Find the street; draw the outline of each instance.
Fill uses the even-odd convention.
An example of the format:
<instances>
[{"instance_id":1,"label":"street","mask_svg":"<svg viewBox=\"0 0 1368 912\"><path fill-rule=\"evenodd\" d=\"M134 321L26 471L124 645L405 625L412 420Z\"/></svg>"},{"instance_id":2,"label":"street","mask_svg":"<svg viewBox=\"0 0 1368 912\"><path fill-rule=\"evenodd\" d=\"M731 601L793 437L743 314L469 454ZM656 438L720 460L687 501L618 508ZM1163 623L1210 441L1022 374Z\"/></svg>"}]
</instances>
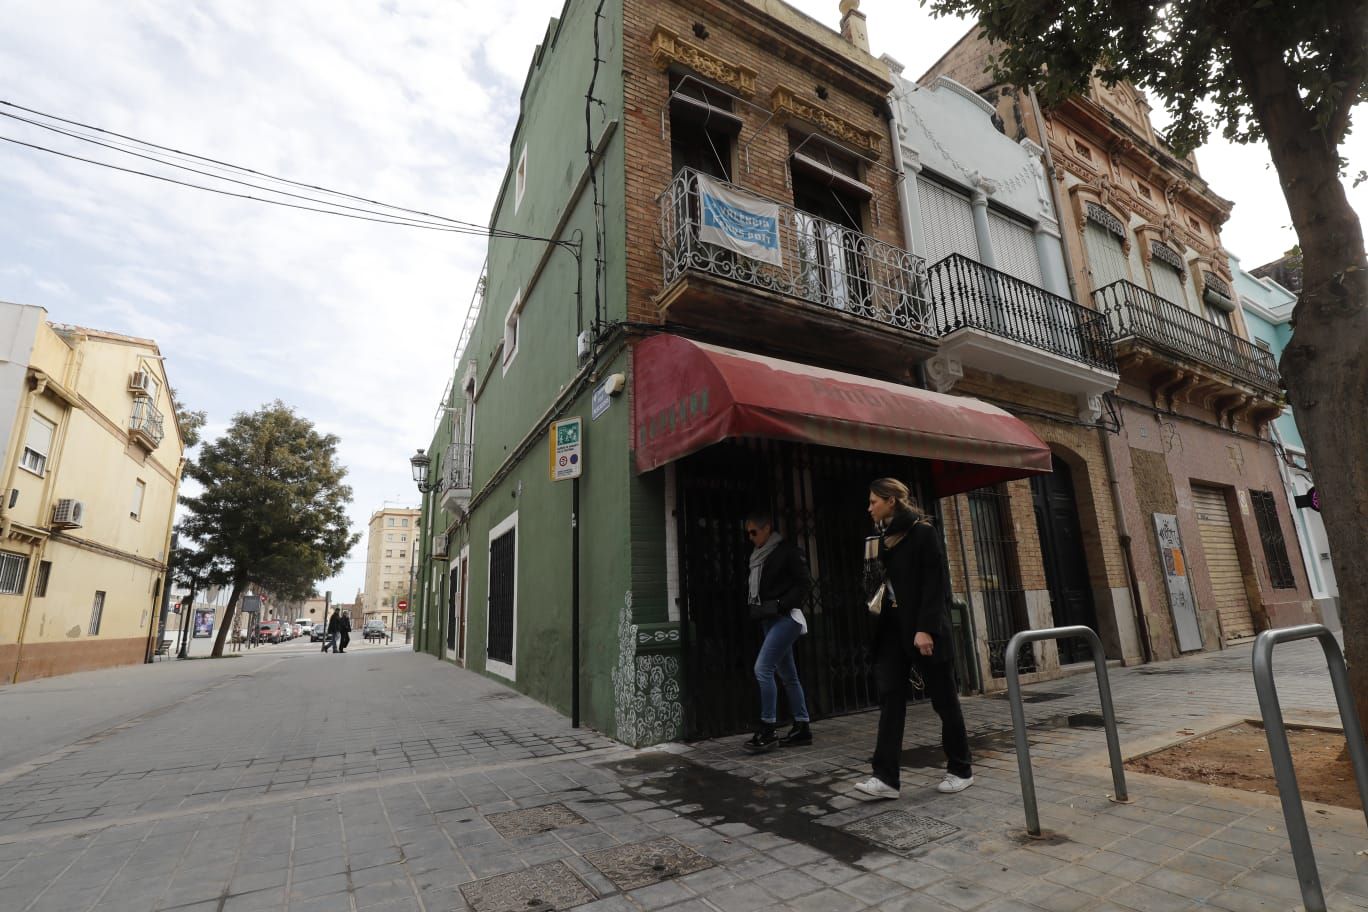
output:
<instances>
[{"instance_id":1,"label":"street","mask_svg":"<svg viewBox=\"0 0 1368 912\"><path fill-rule=\"evenodd\" d=\"M961 795L938 795L938 730L928 706L910 708L901 800L867 804L851 792L873 742L874 713L817 721L815 745L753 757L740 753L739 738L631 751L490 680L395 646L354 644L345 656L321 655L317 645L298 641L219 660L169 661L0 687L0 892L5 910L496 910L557 908L745 912L752 910L953 909L993 912L1300 908L1277 798L1130 774L1131 805L1112 804L1102 730L1087 719L1097 708L1094 680L1086 674L1027 688L1033 760L1046 839L1026 838L1006 700L990 696L965 700L978 782ZM1112 672L1123 752L1127 755L1257 713L1247 647ZM1309 804L1320 870L1333 909L1368 909L1362 814ZM1334 702L1316 645L1301 642L1279 650L1278 683L1289 717L1331 720Z\"/></svg>"}]
</instances>

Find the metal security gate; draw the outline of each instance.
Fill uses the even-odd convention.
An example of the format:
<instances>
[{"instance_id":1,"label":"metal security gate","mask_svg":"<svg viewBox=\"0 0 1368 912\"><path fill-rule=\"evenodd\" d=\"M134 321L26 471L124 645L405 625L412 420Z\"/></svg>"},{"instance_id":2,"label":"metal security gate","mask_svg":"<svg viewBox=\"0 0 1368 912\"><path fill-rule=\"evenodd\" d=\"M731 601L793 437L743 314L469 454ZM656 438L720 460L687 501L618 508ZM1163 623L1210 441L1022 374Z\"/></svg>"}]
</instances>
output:
<instances>
[{"instance_id":1,"label":"metal security gate","mask_svg":"<svg viewBox=\"0 0 1368 912\"><path fill-rule=\"evenodd\" d=\"M1015 564L1016 542L1005 519L1010 512L1010 496L1004 487L979 488L968 493L979 587L987 625L987 643L991 677L1005 677L1005 649L1013 635L1030 627L1020 575ZM1025 643L1018 654L1018 672L1025 673L1036 672L1033 644Z\"/></svg>"},{"instance_id":2,"label":"metal security gate","mask_svg":"<svg viewBox=\"0 0 1368 912\"><path fill-rule=\"evenodd\" d=\"M488 624L488 642L487 653L488 659L510 665L513 659L516 556L516 527L490 541Z\"/></svg>"},{"instance_id":3,"label":"metal security gate","mask_svg":"<svg viewBox=\"0 0 1368 912\"><path fill-rule=\"evenodd\" d=\"M1250 637L1256 632L1245 587L1241 563L1233 532L1223 489L1193 485L1191 490L1204 552L1206 568L1215 596L1222 636L1227 643L1231 640Z\"/></svg>"},{"instance_id":4,"label":"metal security gate","mask_svg":"<svg viewBox=\"0 0 1368 912\"><path fill-rule=\"evenodd\" d=\"M677 479L681 623L685 629L686 734L691 738L713 737L750 730L758 716L758 690L752 670L760 643L760 627L746 613L749 544L744 534L744 515L755 508L773 508L779 532L806 554L815 586L804 610L810 633L799 640L795 657L810 711L815 718L868 709L878 702L869 650L874 623L862 603L860 583L863 539L873 531L867 515L868 482L886 476L901 478L917 493L921 487L919 463L907 458L765 440L725 441L679 461ZM787 709L781 686L779 717L785 719Z\"/></svg>"}]
</instances>

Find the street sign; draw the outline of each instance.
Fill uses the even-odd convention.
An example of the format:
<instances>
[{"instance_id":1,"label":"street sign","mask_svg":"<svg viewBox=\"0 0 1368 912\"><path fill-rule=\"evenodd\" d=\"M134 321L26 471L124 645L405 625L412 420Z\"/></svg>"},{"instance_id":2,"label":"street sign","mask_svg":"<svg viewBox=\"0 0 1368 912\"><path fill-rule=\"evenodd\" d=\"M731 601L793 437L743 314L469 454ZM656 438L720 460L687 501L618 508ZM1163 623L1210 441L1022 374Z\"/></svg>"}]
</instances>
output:
<instances>
[{"instance_id":1,"label":"street sign","mask_svg":"<svg viewBox=\"0 0 1368 912\"><path fill-rule=\"evenodd\" d=\"M263 599L255 595L244 595L241 600L241 612L245 614L256 614L260 612Z\"/></svg>"},{"instance_id":2,"label":"street sign","mask_svg":"<svg viewBox=\"0 0 1368 912\"><path fill-rule=\"evenodd\" d=\"M1299 508L1309 508L1319 512L1321 511L1321 503L1319 499L1318 491L1315 487L1311 487L1306 494L1296 495L1294 499L1294 505Z\"/></svg>"},{"instance_id":3,"label":"street sign","mask_svg":"<svg viewBox=\"0 0 1368 912\"><path fill-rule=\"evenodd\" d=\"M579 416L551 423L550 431L549 448L550 460L550 477L552 481L557 481L577 478L581 476L583 464L583 447L582 420Z\"/></svg>"},{"instance_id":4,"label":"street sign","mask_svg":"<svg viewBox=\"0 0 1368 912\"><path fill-rule=\"evenodd\" d=\"M408 601L400 599L397 604L397 609L400 611L408 611Z\"/></svg>"},{"instance_id":5,"label":"street sign","mask_svg":"<svg viewBox=\"0 0 1368 912\"><path fill-rule=\"evenodd\" d=\"M608 391L608 385L611 381L611 378L606 380L595 389L592 395L591 414L591 420L597 420L609 407L611 403L611 397Z\"/></svg>"}]
</instances>

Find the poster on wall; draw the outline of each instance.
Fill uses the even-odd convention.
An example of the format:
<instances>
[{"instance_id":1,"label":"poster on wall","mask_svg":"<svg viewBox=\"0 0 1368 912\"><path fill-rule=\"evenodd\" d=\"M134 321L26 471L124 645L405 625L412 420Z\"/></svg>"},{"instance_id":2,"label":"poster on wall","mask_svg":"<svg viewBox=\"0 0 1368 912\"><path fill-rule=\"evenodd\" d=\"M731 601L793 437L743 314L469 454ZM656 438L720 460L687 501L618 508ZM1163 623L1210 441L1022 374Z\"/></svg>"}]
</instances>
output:
<instances>
[{"instance_id":1,"label":"poster on wall","mask_svg":"<svg viewBox=\"0 0 1368 912\"><path fill-rule=\"evenodd\" d=\"M211 610L200 610L196 609L194 613L193 637L198 638L206 638L212 636L214 620L214 612Z\"/></svg>"},{"instance_id":2,"label":"poster on wall","mask_svg":"<svg viewBox=\"0 0 1368 912\"><path fill-rule=\"evenodd\" d=\"M1178 645L1181 652L1200 650L1203 644L1196 611L1196 606L1186 566L1176 515L1155 513L1153 517L1156 531L1158 547L1165 577Z\"/></svg>"}]
</instances>

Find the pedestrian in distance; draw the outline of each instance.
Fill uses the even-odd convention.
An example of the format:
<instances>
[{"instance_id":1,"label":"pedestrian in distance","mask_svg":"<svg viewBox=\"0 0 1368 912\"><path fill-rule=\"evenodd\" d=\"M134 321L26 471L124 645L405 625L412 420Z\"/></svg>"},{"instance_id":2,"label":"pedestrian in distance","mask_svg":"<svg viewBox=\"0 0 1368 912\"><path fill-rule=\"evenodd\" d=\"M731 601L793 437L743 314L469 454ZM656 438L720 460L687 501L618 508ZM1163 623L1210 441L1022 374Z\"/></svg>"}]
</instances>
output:
<instances>
[{"instance_id":1,"label":"pedestrian in distance","mask_svg":"<svg viewBox=\"0 0 1368 912\"><path fill-rule=\"evenodd\" d=\"M341 631L341 625L342 621L340 608L337 608L329 619L327 624L326 633L321 651L325 653L331 650L335 653L338 651L338 642Z\"/></svg>"},{"instance_id":2,"label":"pedestrian in distance","mask_svg":"<svg viewBox=\"0 0 1368 912\"><path fill-rule=\"evenodd\" d=\"M900 794L900 765L910 673L915 670L923 680L942 728L941 737L948 770L936 790L948 794L963 791L974 783L967 733L954 680L952 628L949 614L950 576L940 536L931 520L914 502L906 485L896 479L884 478L871 483L867 509L878 531L877 550L866 549L865 584L867 607L878 614L873 647L880 708L876 747L872 758L873 776L854 785L857 790L872 797L894 799Z\"/></svg>"},{"instance_id":3,"label":"pedestrian in distance","mask_svg":"<svg viewBox=\"0 0 1368 912\"><path fill-rule=\"evenodd\" d=\"M341 617L340 638L336 652L343 653L346 649L350 642L350 632L352 628L348 615L343 614Z\"/></svg>"},{"instance_id":4,"label":"pedestrian in distance","mask_svg":"<svg viewBox=\"0 0 1368 912\"><path fill-rule=\"evenodd\" d=\"M748 615L761 623L763 639L754 668L760 692L760 724L753 737L742 745L748 753L763 753L780 746L798 746L811 744L810 718L793 655L794 644L809 629L801 608L811 588L811 580L803 554L775 530L772 514L759 510L746 518L745 531L754 549L749 560ZM775 677L783 681L794 724L783 737L776 734L778 692Z\"/></svg>"}]
</instances>

